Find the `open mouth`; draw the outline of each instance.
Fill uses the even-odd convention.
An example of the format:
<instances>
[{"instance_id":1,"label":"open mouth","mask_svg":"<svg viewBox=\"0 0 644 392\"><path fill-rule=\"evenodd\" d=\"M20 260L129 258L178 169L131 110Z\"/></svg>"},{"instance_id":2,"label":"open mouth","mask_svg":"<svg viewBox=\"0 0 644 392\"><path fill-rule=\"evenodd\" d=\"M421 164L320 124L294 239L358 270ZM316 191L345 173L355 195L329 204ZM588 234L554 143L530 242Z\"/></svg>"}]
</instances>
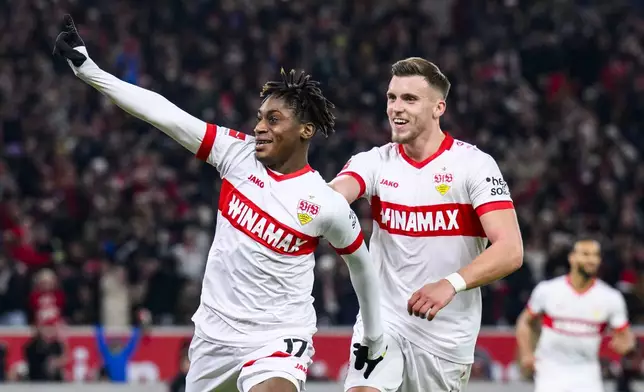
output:
<instances>
[{"instance_id":1,"label":"open mouth","mask_svg":"<svg viewBox=\"0 0 644 392\"><path fill-rule=\"evenodd\" d=\"M398 118L394 118L393 121L394 124L398 126L401 126L406 124L410 121L404 119Z\"/></svg>"},{"instance_id":2,"label":"open mouth","mask_svg":"<svg viewBox=\"0 0 644 392\"><path fill-rule=\"evenodd\" d=\"M260 140L258 141L256 141L256 145L264 145L272 143L272 141Z\"/></svg>"}]
</instances>

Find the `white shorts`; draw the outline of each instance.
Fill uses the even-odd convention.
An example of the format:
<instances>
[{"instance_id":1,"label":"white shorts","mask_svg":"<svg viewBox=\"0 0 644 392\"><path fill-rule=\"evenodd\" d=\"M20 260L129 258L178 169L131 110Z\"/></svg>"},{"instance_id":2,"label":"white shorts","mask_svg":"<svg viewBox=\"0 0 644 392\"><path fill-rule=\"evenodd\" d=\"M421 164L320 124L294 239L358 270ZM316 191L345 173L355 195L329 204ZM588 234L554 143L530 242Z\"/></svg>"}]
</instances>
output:
<instances>
[{"instance_id":1,"label":"white shorts","mask_svg":"<svg viewBox=\"0 0 644 392\"><path fill-rule=\"evenodd\" d=\"M188 353L190 365L186 380L185 392L208 392L212 391L221 392L247 392L254 386L271 378L283 378L293 382L298 392L303 391L307 373L314 352L311 337L287 337L272 341L258 347L237 347L221 345L207 341L195 335L192 340Z\"/></svg>"},{"instance_id":2,"label":"white shorts","mask_svg":"<svg viewBox=\"0 0 644 392\"><path fill-rule=\"evenodd\" d=\"M549 365L537 364L534 378L535 386L535 392L604 392L604 387L599 366L595 367L575 366L570 367L558 365Z\"/></svg>"},{"instance_id":3,"label":"white shorts","mask_svg":"<svg viewBox=\"0 0 644 392\"><path fill-rule=\"evenodd\" d=\"M363 334L362 326L359 322L354 328L350 354L351 358L347 376L345 381L344 390L348 392L350 388L362 386L375 388L382 392L463 392L469 378L472 364L458 364L438 357L412 344L408 340L397 334L385 333L385 340L388 347L387 352L382 362L375 369L368 379L364 379L364 368L361 372L354 368L355 358L352 352L354 342L361 342Z\"/></svg>"}]
</instances>

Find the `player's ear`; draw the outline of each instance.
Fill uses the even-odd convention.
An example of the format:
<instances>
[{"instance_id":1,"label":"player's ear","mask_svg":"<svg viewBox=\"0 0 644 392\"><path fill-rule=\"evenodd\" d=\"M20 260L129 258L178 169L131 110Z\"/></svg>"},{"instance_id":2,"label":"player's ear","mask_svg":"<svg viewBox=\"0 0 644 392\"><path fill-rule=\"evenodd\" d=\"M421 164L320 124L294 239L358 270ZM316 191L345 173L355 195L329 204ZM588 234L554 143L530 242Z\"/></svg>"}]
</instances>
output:
<instances>
[{"instance_id":1,"label":"player's ear","mask_svg":"<svg viewBox=\"0 0 644 392\"><path fill-rule=\"evenodd\" d=\"M315 132L315 128L313 124L311 123L307 123L303 124L300 130L300 137L304 140L308 140L312 138L314 136Z\"/></svg>"},{"instance_id":2,"label":"player's ear","mask_svg":"<svg viewBox=\"0 0 644 392\"><path fill-rule=\"evenodd\" d=\"M436 119L440 118L444 113L446 109L446 104L445 100L440 99L435 106L433 112L433 117Z\"/></svg>"}]
</instances>

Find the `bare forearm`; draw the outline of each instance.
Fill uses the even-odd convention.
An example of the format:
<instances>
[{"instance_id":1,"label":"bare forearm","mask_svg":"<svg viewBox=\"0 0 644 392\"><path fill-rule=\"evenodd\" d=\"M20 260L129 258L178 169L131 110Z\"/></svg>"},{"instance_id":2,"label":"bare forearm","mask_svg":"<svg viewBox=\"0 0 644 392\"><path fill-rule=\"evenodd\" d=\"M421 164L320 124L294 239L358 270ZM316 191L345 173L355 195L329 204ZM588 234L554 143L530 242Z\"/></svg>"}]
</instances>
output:
<instances>
[{"instance_id":1,"label":"bare forearm","mask_svg":"<svg viewBox=\"0 0 644 392\"><path fill-rule=\"evenodd\" d=\"M530 354L534 353L539 336L539 330L534 326L530 323L525 321L521 321L517 323L516 332L517 343L520 355Z\"/></svg>"},{"instance_id":2,"label":"bare forearm","mask_svg":"<svg viewBox=\"0 0 644 392\"><path fill-rule=\"evenodd\" d=\"M477 257L468 265L462 268L458 271L465 281L467 285L467 289L471 289L492 283L510 274L522 266L523 252L521 244L516 244L512 242L499 242L494 243Z\"/></svg>"}]
</instances>

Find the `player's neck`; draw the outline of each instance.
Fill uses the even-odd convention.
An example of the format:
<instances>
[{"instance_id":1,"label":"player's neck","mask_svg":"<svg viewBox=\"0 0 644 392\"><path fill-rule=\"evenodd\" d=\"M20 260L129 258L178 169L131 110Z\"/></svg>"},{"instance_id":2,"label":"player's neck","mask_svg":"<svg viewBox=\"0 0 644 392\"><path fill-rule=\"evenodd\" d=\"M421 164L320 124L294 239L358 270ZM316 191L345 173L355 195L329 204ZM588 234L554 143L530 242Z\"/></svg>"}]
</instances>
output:
<instances>
[{"instance_id":1,"label":"player's neck","mask_svg":"<svg viewBox=\"0 0 644 392\"><path fill-rule=\"evenodd\" d=\"M593 286L595 282L595 278L587 278L578 274L574 273L570 273L568 276L568 281L572 288L579 293L585 292Z\"/></svg>"},{"instance_id":2,"label":"player's neck","mask_svg":"<svg viewBox=\"0 0 644 392\"><path fill-rule=\"evenodd\" d=\"M308 166L308 160L306 155L302 156L297 156L293 155L292 157L281 163L273 165L267 165L266 167L271 170L278 173L285 175L293 173L298 171Z\"/></svg>"},{"instance_id":3,"label":"player's neck","mask_svg":"<svg viewBox=\"0 0 644 392\"><path fill-rule=\"evenodd\" d=\"M423 133L411 142L403 144L404 151L413 161L422 162L437 152L446 136L439 127L437 127L429 131Z\"/></svg>"}]
</instances>

